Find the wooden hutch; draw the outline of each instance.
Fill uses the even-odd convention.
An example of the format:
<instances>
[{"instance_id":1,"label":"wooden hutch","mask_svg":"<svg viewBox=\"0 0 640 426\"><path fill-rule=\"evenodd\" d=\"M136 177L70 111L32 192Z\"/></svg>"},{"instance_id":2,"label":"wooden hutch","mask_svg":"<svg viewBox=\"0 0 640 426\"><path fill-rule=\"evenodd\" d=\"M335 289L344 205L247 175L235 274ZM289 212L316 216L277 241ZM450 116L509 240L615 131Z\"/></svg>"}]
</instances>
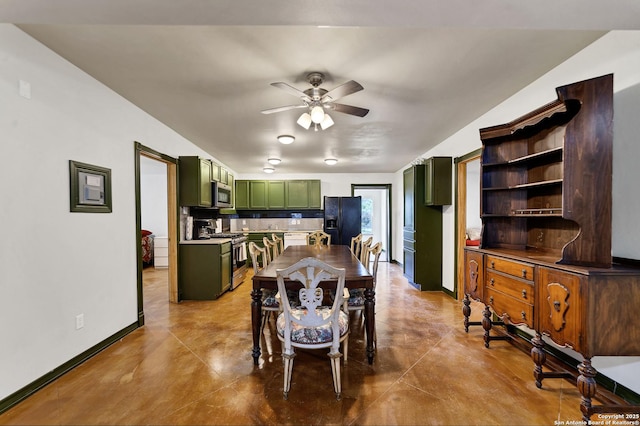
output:
<instances>
[{"instance_id":1,"label":"wooden hutch","mask_svg":"<svg viewBox=\"0 0 640 426\"><path fill-rule=\"evenodd\" d=\"M578 367L577 386L582 395L581 410L586 421L593 413L612 412L638 412L639 407L592 405L592 399L596 394L595 370L590 363L593 356L609 356L640 355L640 327L638 323L637 304L640 299L640 270L613 262L611 251L613 112L613 74L556 88L558 99L509 123L479 130L483 146L481 161L481 216L483 225L480 248L465 248L464 316L466 332L470 325L483 325L486 348L491 340L513 338L510 334L495 336L489 334L494 324L526 325L535 332L531 353L536 384L539 389L544 378L570 377L567 371L542 372L546 357L544 335L558 345L576 350L584 358ZM469 322L471 299L485 303L482 322ZM502 320L493 323L493 314Z\"/></svg>"}]
</instances>

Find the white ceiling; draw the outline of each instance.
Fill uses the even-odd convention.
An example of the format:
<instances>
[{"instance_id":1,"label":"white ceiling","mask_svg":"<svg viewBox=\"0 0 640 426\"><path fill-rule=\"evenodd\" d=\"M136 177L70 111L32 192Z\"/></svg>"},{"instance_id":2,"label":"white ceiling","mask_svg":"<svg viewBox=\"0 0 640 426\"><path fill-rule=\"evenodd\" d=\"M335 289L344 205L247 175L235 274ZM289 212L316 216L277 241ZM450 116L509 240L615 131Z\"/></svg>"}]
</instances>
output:
<instances>
[{"instance_id":1,"label":"white ceiling","mask_svg":"<svg viewBox=\"0 0 640 426\"><path fill-rule=\"evenodd\" d=\"M277 0L0 0L0 21L18 24L22 29L240 174L260 172L268 157L282 158L276 173L394 172L612 29L640 29L640 4L637 0L615 1L575 0L540 0L533 2L506 0L350 0L298 1ZM331 112L336 125L324 131L305 130L294 123L302 110L263 115L260 110L299 103L293 95L269 85L280 80L302 90L310 87L304 78L309 71L321 71L328 77L322 87L329 89L353 79L363 85L365 90L342 98L339 102L371 109L365 118ZM278 134L293 134L297 141L288 147L275 141ZM340 159L338 165L329 167L321 161L328 156ZM153 140L140 142L153 148Z\"/></svg>"}]
</instances>

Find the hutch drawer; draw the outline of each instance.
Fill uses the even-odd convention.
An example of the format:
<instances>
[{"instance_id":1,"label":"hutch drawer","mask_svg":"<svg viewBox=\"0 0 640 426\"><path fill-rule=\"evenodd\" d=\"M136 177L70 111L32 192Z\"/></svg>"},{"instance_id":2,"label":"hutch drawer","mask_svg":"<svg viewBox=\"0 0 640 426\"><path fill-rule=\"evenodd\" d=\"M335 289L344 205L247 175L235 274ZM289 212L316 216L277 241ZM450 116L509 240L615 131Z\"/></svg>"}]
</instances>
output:
<instances>
[{"instance_id":1,"label":"hutch drawer","mask_svg":"<svg viewBox=\"0 0 640 426\"><path fill-rule=\"evenodd\" d=\"M531 264L498 257L491 255L487 255L487 269L492 269L516 277L528 280L534 280L534 266Z\"/></svg>"},{"instance_id":2,"label":"hutch drawer","mask_svg":"<svg viewBox=\"0 0 640 426\"><path fill-rule=\"evenodd\" d=\"M513 324L524 324L530 327L533 327L533 305L524 302L505 294L490 288L485 288L485 303L492 308L494 312L506 322L509 322Z\"/></svg>"},{"instance_id":3,"label":"hutch drawer","mask_svg":"<svg viewBox=\"0 0 640 426\"><path fill-rule=\"evenodd\" d=\"M490 289L494 289L506 294L524 303L533 304L535 299L534 296L535 295L533 282L510 277L487 269L486 276L486 287Z\"/></svg>"}]
</instances>

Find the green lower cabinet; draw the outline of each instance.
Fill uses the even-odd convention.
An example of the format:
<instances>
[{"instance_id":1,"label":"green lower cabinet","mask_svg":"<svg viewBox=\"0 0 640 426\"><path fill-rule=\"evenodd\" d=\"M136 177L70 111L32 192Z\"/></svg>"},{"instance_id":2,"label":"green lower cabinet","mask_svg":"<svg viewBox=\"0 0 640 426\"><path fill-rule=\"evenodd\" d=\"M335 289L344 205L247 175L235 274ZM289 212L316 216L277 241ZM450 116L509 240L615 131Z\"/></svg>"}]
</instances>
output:
<instances>
[{"instance_id":1,"label":"green lower cabinet","mask_svg":"<svg viewBox=\"0 0 640 426\"><path fill-rule=\"evenodd\" d=\"M179 244L179 286L180 300L212 300L219 297L230 288L231 280L231 243L219 244Z\"/></svg>"}]
</instances>

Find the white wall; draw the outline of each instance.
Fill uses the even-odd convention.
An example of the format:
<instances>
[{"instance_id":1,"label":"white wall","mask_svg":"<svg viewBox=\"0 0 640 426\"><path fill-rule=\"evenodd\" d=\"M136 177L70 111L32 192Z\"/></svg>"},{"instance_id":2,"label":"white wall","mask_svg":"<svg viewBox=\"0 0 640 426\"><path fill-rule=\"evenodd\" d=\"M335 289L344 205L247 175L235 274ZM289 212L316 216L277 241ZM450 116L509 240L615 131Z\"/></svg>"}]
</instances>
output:
<instances>
[{"instance_id":1,"label":"white wall","mask_svg":"<svg viewBox=\"0 0 640 426\"><path fill-rule=\"evenodd\" d=\"M142 111L10 24L0 24L0 156L3 160L0 176L0 399L4 398L110 336L137 321L134 162L134 140L168 155L206 155L202 151ZM106 214L69 213L69 159L108 168L112 171L113 213ZM19 80L30 83L31 99L19 96ZM84 313L84 328L75 330L75 316Z\"/></svg>"},{"instance_id":2,"label":"white wall","mask_svg":"<svg viewBox=\"0 0 640 426\"><path fill-rule=\"evenodd\" d=\"M614 122L612 250L614 256L640 260L640 230L637 213L640 209L640 190L637 184L640 179L640 168L636 165L640 154L640 145L638 138L640 131L640 122L637 117L640 110L640 32L628 31L615 31L606 35L553 70L456 133L431 150L423 154L424 158L439 155L458 157L480 148L479 129L508 122L557 98L555 87L610 73L614 73ZM640 357L598 357L593 360L594 366L602 373L635 391L640 393ZM454 227L455 209L452 205L444 211L444 226L443 235L444 245L443 286L451 290L455 289L454 274Z\"/></svg>"}]
</instances>

